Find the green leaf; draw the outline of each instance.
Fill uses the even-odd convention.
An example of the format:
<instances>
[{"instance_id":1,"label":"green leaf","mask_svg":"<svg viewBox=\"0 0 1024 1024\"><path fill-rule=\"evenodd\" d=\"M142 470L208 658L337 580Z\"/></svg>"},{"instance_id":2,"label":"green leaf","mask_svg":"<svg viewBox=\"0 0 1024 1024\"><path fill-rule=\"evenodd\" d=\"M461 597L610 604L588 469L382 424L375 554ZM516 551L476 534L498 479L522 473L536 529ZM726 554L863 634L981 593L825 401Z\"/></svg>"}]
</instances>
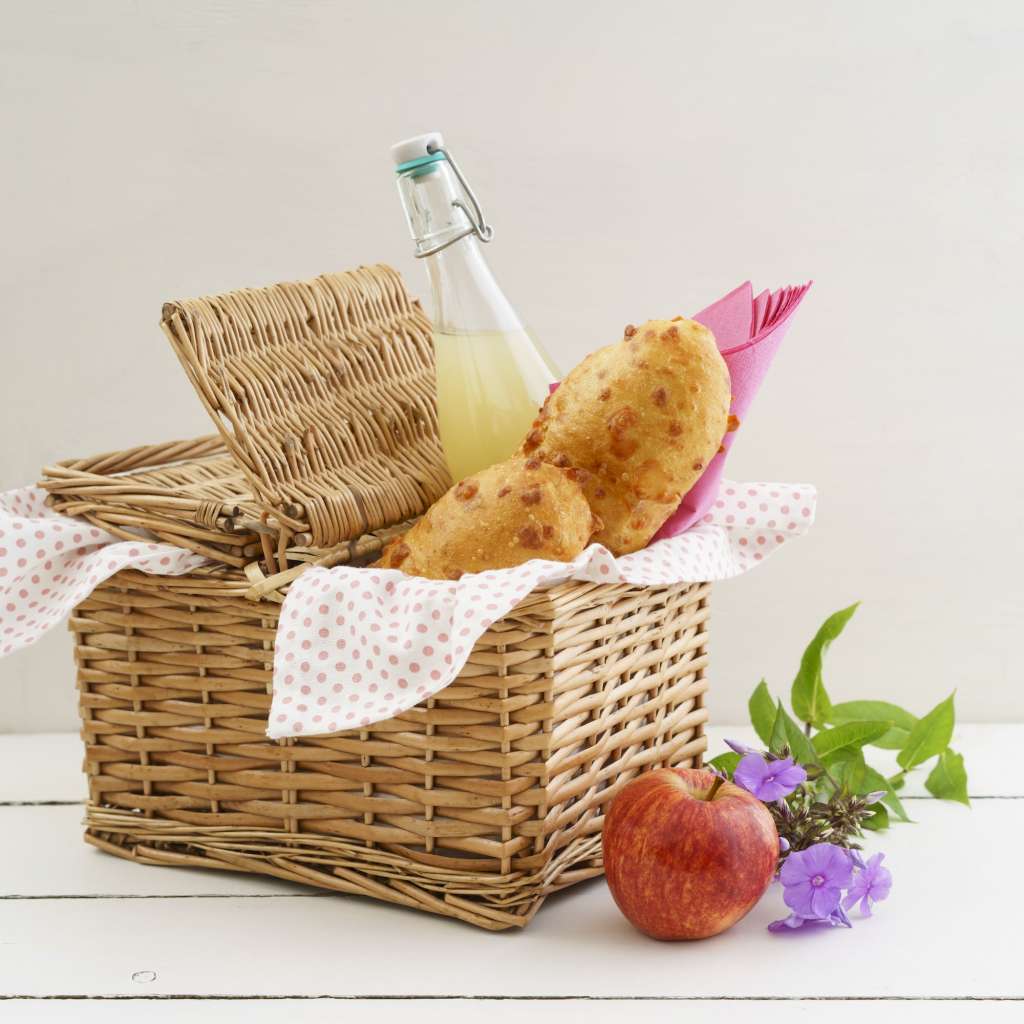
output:
<instances>
[{"instance_id":1,"label":"green leaf","mask_svg":"<svg viewBox=\"0 0 1024 1024\"><path fill-rule=\"evenodd\" d=\"M858 791L856 795L864 795L877 791L883 791L887 794L882 801L886 806L900 821L909 823L911 820L894 789L887 779L881 773L869 766L866 766L862 790Z\"/></svg>"},{"instance_id":2,"label":"green leaf","mask_svg":"<svg viewBox=\"0 0 1024 1024\"><path fill-rule=\"evenodd\" d=\"M833 640L839 636L858 607L859 602L830 616L820 628L804 652L798 672L792 686L791 703L795 715L801 720L812 724L820 728L828 722L831 706L822 678L822 664L824 656Z\"/></svg>"},{"instance_id":3,"label":"green leaf","mask_svg":"<svg viewBox=\"0 0 1024 1024\"><path fill-rule=\"evenodd\" d=\"M925 782L926 789L936 798L952 800L970 806L967 790L967 776L962 755L948 748L943 751Z\"/></svg>"},{"instance_id":4,"label":"green leaf","mask_svg":"<svg viewBox=\"0 0 1024 1024\"><path fill-rule=\"evenodd\" d=\"M873 831L880 831L888 828L890 823L888 813L885 807L880 805L876 805L876 810L874 814L863 822L863 828Z\"/></svg>"},{"instance_id":5,"label":"green leaf","mask_svg":"<svg viewBox=\"0 0 1024 1024\"><path fill-rule=\"evenodd\" d=\"M813 739L813 746L821 759L831 758L839 752L851 748L858 749L881 736L890 729L890 722L851 722L817 733Z\"/></svg>"},{"instance_id":6,"label":"green leaf","mask_svg":"<svg viewBox=\"0 0 1024 1024\"><path fill-rule=\"evenodd\" d=\"M787 716L780 699L777 703L773 723L769 739L768 748L771 753L780 754L783 748L788 746L788 734L786 729L785 720Z\"/></svg>"},{"instance_id":7,"label":"green leaf","mask_svg":"<svg viewBox=\"0 0 1024 1024\"><path fill-rule=\"evenodd\" d=\"M762 679L751 695L748 704L750 719L761 741L767 746L769 745L776 714L775 702L771 698L766 682Z\"/></svg>"},{"instance_id":8,"label":"green leaf","mask_svg":"<svg viewBox=\"0 0 1024 1024\"><path fill-rule=\"evenodd\" d=\"M870 787L865 789L865 780L868 767L864 760L863 752L859 749L847 749L843 752L848 756L831 766L832 774L841 785L851 794L860 795L871 791Z\"/></svg>"},{"instance_id":9,"label":"green leaf","mask_svg":"<svg viewBox=\"0 0 1024 1024\"><path fill-rule=\"evenodd\" d=\"M887 720L893 723L892 728L871 744L879 748L901 750L906 743L910 732L918 720L914 715L897 705L884 701L860 700L840 703L832 706L829 720L831 724L843 724L856 721L878 721Z\"/></svg>"},{"instance_id":10,"label":"green leaf","mask_svg":"<svg viewBox=\"0 0 1024 1024\"><path fill-rule=\"evenodd\" d=\"M772 753L779 754L784 746L788 747L796 761L805 766L816 764L818 759L813 746L800 727L786 711L780 699L776 706L776 714L771 733L769 747Z\"/></svg>"},{"instance_id":11,"label":"green leaf","mask_svg":"<svg viewBox=\"0 0 1024 1024\"><path fill-rule=\"evenodd\" d=\"M910 819L887 779L875 769L865 763L862 750L856 749L847 749L841 753L842 760L831 765L831 773L852 795L863 796L873 792L881 792L885 794L880 803L885 805L900 821L910 822ZM881 804L875 804L876 812Z\"/></svg>"},{"instance_id":12,"label":"green leaf","mask_svg":"<svg viewBox=\"0 0 1024 1024\"><path fill-rule=\"evenodd\" d=\"M903 729L897 726L893 726L889 731L870 744L881 749L894 750L899 751L905 746L909 738L909 731Z\"/></svg>"},{"instance_id":13,"label":"green leaf","mask_svg":"<svg viewBox=\"0 0 1024 1024\"><path fill-rule=\"evenodd\" d=\"M947 748L952 736L955 721L954 692L915 724L911 731L906 744L897 757L898 763L904 770L908 770L941 753Z\"/></svg>"},{"instance_id":14,"label":"green leaf","mask_svg":"<svg viewBox=\"0 0 1024 1024\"><path fill-rule=\"evenodd\" d=\"M882 803L896 816L899 821L906 823L913 823L913 819L910 818L901 802L895 792L890 791L883 799Z\"/></svg>"},{"instance_id":15,"label":"green leaf","mask_svg":"<svg viewBox=\"0 0 1024 1024\"><path fill-rule=\"evenodd\" d=\"M736 767L741 759L739 754L733 751L729 751L719 755L707 762L708 766L724 773L731 779Z\"/></svg>"},{"instance_id":16,"label":"green leaf","mask_svg":"<svg viewBox=\"0 0 1024 1024\"><path fill-rule=\"evenodd\" d=\"M842 724L853 721L888 721L908 731L914 727L918 720L914 715L899 706L889 702L872 700L855 700L832 705L830 720L831 724Z\"/></svg>"}]
</instances>

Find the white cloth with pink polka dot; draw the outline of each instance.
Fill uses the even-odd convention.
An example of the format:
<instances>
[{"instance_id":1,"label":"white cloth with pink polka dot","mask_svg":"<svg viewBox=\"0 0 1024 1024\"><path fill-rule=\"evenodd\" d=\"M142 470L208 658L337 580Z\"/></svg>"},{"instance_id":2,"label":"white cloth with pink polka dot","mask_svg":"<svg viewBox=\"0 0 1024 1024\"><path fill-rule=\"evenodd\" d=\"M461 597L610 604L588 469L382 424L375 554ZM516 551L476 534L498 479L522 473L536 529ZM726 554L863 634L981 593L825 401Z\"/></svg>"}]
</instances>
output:
<instances>
[{"instance_id":1,"label":"white cloth with pink polka dot","mask_svg":"<svg viewBox=\"0 0 1024 1024\"><path fill-rule=\"evenodd\" d=\"M203 557L170 545L123 541L106 531L57 514L45 505L46 493L37 487L0 493L0 655L6 655L31 644L64 619L78 603L90 594L96 585L127 566L155 575L181 575L205 563Z\"/></svg>"},{"instance_id":2,"label":"white cloth with pink polka dot","mask_svg":"<svg viewBox=\"0 0 1024 1024\"><path fill-rule=\"evenodd\" d=\"M813 486L770 483L739 484L723 480L717 496L699 522L681 534L655 542L645 549L616 559L601 545L592 545L571 563L533 560L517 568L466 575L457 581L424 580L391 570L344 567L308 570L292 585L283 605L275 648L274 693L267 731L271 738L309 736L373 724L408 709L441 690L459 674L477 638L534 589L568 580L645 585L724 580L752 569L788 541L805 533L814 520L816 493Z\"/></svg>"},{"instance_id":3,"label":"white cloth with pink polka dot","mask_svg":"<svg viewBox=\"0 0 1024 1024\"><path fill-rule=\"evenodd\" d=\"M372 724L412 707L449 684L461 670L477 638L534 589L567 580L652 585L727 579L747 572L788 541L806 532L814 520L816 494L813 486L766 483L741 484L722 481L718 496L699 522L681 534L655 542L642 551L616 559L600 546L594 544L571 563L535 560L516 568L467 575L456 581L435 581L406 576L399 571L347 567L310 569L296 580L283 603L275 650L273 699L267 733L272 738L316 735ZM120 540L106 531L57 514L44 505L45 491L28 488L0 494L0 655L7 655L32 643L57 624L102 581L126 567L157 575L181 575L207 563L202 557L169 545Z\"/></svg>"}]
</instances>

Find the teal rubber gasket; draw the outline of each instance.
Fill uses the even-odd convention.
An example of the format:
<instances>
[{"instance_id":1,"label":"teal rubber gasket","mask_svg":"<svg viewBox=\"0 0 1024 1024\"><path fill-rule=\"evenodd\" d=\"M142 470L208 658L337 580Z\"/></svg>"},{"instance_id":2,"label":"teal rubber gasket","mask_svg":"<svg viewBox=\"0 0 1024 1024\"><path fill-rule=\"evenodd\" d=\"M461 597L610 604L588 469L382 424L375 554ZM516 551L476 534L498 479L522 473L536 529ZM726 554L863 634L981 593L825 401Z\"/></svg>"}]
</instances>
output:
<instances>
[{"instance_id":1,"label":"teal rubber gasket","mask_svg":"<svg viewBox=\"0 0 1024 1024\"><path fill-rule=\"evenodd\" d=\"M440 152L435 152L419 158L405 162L396 166L395 171L399 174L406 173L411 171L420 174L426 173L432 164L446 159L445 155Z\"/></svg>"}]
</instances>

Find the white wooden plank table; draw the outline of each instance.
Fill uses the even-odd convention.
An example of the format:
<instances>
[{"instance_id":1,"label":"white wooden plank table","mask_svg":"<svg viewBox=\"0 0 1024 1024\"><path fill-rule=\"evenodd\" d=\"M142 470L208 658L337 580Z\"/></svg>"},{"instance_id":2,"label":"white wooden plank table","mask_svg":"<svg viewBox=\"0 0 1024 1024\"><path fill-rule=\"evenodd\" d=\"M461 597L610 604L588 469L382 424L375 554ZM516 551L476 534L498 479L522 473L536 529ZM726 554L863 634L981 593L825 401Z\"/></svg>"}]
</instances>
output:
<instances>
[{"instance_id":1,"label":"white wooden plank table","mask_svg":"<svg viewBox=\"0 0 1024 1024\"><path fill-rule=\"evenodd\" d=\"M738 926L716 939L690 944L657 944L633 931L617 912L601 879L552 898L524 932L487 934L455 922L364 899L317 892L276 880L208 871L135 865L101 853L81 842L81 752L75 735L0 736L0 1021L169 1020L320 1021L348 1017L373 1024L412 1010L418 1022L553 1020L664 1020L711 1021L728 1010L764 1021L802 1021L826 1013L839 1024L886 1006L903 1021L1018 1020L1024 1015L1024 978L1015 934L1022 901L1017 868L1024 843L1024 770L1013 770L1015 749L1024 743L1024 726L963 726L954 741L967 760L973 809L922 799L920 783L906 791L914 825L897 825L870 842L885 852L896 878L891 898L851 931L772 936L764 926L785 912L777 886ZM713 729L710 750L721 751L723 734L750 740L749 729Z\"/></svg>"}]
</instances>

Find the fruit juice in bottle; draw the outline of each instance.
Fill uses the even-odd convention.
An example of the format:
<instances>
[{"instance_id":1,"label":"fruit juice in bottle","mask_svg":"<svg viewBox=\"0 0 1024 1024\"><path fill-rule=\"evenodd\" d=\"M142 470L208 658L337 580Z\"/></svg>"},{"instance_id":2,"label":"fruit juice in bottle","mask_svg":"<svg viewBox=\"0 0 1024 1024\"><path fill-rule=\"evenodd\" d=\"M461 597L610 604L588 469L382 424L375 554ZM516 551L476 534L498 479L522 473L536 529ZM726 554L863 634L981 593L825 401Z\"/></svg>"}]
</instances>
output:
<instances>
[{"instance_id":1,"label":"fruit juice in bottle","mask_svg":"<svg viewBox=\"0 0 1024 1024\"><path fill-rule=\"evenodd\" d=\"M556 377L549 362L527 331L493 276L480 247L493 235L472 192L437 132L396 144L393 150L400 194L419 257L425 262L432 293L439 424L442 444L454 481L509 457L517 449Z\"/></svg>"}]
</instances>

